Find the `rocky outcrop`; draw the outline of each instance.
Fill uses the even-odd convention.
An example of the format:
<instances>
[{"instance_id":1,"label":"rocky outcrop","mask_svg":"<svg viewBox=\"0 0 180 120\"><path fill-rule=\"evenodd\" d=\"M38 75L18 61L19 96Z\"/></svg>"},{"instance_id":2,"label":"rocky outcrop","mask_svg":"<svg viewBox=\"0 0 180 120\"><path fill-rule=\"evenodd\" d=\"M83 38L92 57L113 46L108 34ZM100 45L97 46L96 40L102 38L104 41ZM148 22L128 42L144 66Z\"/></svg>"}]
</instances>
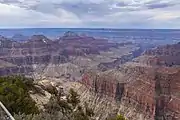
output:
<instances>
[{"instance_id":1,"label":"rocky outcrop","mask_svg":"<svg viewBox=\"0 0 180 120\"><path fill-rule=\"evenodd\" d=\"M6 48L7 49L12 47L13 41L12 41L9 39L2 36L0 36L0 49Z\"/></svg>"},{"instance_id":2,"label":"rocky outcrop","mask_svg":"<svg viewBox=\"0 0 180 120\"><path fill-rule=\"evenodd\" d=\"M113 61L114 62L110 62L100 63L98 66L98 67L101 71L105 71L110 69L117 68L121 65L127 63L125 62L130 62L131 61L135 58L139 56L140 56L143 51L144 50L140 47L139 47L135 49L130 52L129 53L122 56L121 56ZM124 44L126 43L123 44L122 42L122 45L128 45L131 43Z\"/></svg>"},{"instance_id":3,"label":"rocky outcrop","mask_svg":"<svg viewBox=\"0 0 180 120\"><path fill-rule=\"evenodd\" d=\"M125 106L127 106L131 105L131 108L135 108L137 112L144 114L144 120L150 120L154 117L155 113L155 101L153 95L154 97L154 76L152 76L153 72L150 67L143 66L138 64L130 63L129 63L124 66L118 70L113 70L107 71L99 74L85 73L82 79L82 83L99 96L104 97L110 97L117 102L119 102ZM142 80L146 77L148 79L144 80Z\"/></svg>"},{"instance_id":4,"label":"rocky outcrop","mask_svg":"<svg viewBox=\"0 0 180 120\"><path fill-rule=\"evenodd\" d=\"M155 66L155 65L162 66L173 66L180 65L180 45L179 43L177 44L169 45L157 47L158 48L148 50L144 52L144 53L140 60L146 62L146 64L152 65Z\"/></svg>"},{"instance_id":5,"label":"rocky outcrop","mask_svg":"<svg viewBox=\"0 0 180 120\"><path fill-rule=\"evenodd\" d=\"M121 105L128 106L132 108L136 109L136 113L140 113L144 116L143 120L150 120L154 119L163 120L178 120L180 117L180 111L178 107L180 101L179 100L180 97L178 93L179 88L178 84L179 84L178 78L180 75L180 69L174 69L170 70L167 68L155 69L149 66L145 66L135 63L129 63L124 66L118 70L110 71L97 74L98 73L87 72L83 77L81 83L84 84L92 93L92 91L97 95L102 98L110 97ZM139 120L138 115L136 119ZM164 71L161 70L164 69Z\"/></svg>"},{"instance_id":6,"label":"rocky outcrop","mask_svg":"<svg viewBox=\"0 0 180 120\"><path fill-rule=\"evenodd\" d=\"M156 88L155 86L156 96L156 119L161 120L167 119L168 120L178 120L180 117L180 111L179 107L180 103L180 99L179 91L180 89L178 84L180 83L179 79L180 75L180 69L175 70L173 69L169 69L165 68L165 69L162 70L162 69L158 71L155 78L156 82L155 81Z\"/></svg>"},{"instance_id":7,"label":"rocky outcrop","mask_svg":"<svg viewBox=\"0 0 180 120\"><path fill-rule=\"evenodd\" d=\"M16 66L17 67L12 67L0 68L0 76L11 75L15 75L20 74L23 75L21 74L27 75L32 73L33 72L33 68L31 66L27 66L23 67L25 66L20 67Z\"/></svg>"},{"instance_id":8,"label":"rocky outcrop","mask_svg":"<svg viewBox=\"0 0 180 120\"><path fill-rule=\"evenodd\" d=\"M14 64L1 60L0 61L0 76L10 75L17 74L27 74L27 75L32 73L33 71L33 70L32 66L27 65L29 66L18 66Z\"/></svg>"},{"instance_id":9,"label":"rocky outcrop","mask_svg":"<svg viewBox=\"0 0 180 120\"><path fill-rule=\"evenodd\" d=\"M117 101L113 104L117 104L125 109L128 107L135 110L133 115L129 116L129 114L124 115L130 120L140 120L138 119L147 120L180 120L180 111L179 107L180 101L179 89L180 80L179 82L180 72L180 68L177 66L179 61L179 55L178 57L179 49L179 44L174 44L176 45L161 47L156 49L150 50L150 52L146 51L143 55L136 59L131 62L127 62L126 64L122 65L117 69L104 72L86 72L83 76L81 82L90 91L102 99L109 98L114 101ZM116 108L120 113L124 113L125 110L120 109ZM174 61L176 66L171 65L172 60ZM104 113L99 113L103 116ZM174 58L168 58L172 56ZM125 111L129 113L130 111ZM108 103L108 99L106 102ZM158 59L161 58L161 60Z\"/></svg>"},{"instance_id":10,"label":"rocky outcrop","mask_svg":"<svg viewBox=\"0 0 180 120\"><path fill-rule=\"evenodd\" d=\"M68 58L65 57L67 56L59 55L55 56L57 55L55 55L53 56L49 54L50 55L42 55L36 56L38 55L34 56L36 55L27 56L23 56L11 57L5 57L0 59L19 66L27 65L40 64L48 64L50 63L55 64L59 64L67 62Z\"/></svg>"},{"instance_id":11,"label":"rocky outcrop","mask_svg":"<svg viewBox=\"0 0 180 120\"><path fill-rule=\"evenodd\" d=\"M16 34L12 36L12 40L19 41L23 42L24 41L28 40L30 38L27 36L25 36L21 34Z\"/></svg>"},{"instance_id":12,"label":"rocky outcrop","mask_svg":"<svg viewBox=\"0 0 180 120\"><path fill-rule=\"evenodd\" d=\"M111 69L119 67L119 65L121 65L127 62L132 60L133 58L133 54L128 54L130 55L125 55L121 57L116 59L116 60L112 62L102 63L99 64L98 67L100 70L105 71L109 69Z\"/></svg>"}]
</instances>

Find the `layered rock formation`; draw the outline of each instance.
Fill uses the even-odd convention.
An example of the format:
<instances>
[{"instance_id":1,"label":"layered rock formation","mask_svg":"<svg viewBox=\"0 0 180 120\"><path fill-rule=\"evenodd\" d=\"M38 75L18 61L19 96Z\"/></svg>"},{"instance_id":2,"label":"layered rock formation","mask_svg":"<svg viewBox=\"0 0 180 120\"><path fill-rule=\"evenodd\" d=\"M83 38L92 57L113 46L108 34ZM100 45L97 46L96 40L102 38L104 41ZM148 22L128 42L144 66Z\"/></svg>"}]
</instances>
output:
<instances>
[{"instance_id":1,"label":"layered rock formation","mask_svg":"<svg viewBox=\"0 0 180 120\"><path fill-rule=\"evenodd\" d=\"M140 59L139 59L135 61L140 61L145 63L145 64L162 66L171 66L180 65L180 43L172 45L161 46L156 48L157 49L152 49L145 51L143 55Z\"/></svg>"},{"instance_id":2,"label":"layered rock formation","mask_svg":"<svg viewBox=\"0 0 180 120\"><path fill-rule=\"evenodd\" d=\"M154 89L152 88L155 88L155 84L153 82L153 70L151 70L151 67L149 67L137 64L132 63L128 63L117 70L112 70L97 74L97 73L93 74L90 72L84 74L82 81L83 84L86 85L89 90L94 92L99 96L102 98L105 97L111 97L111 99L117 102L121 102L119 103L124 105L122 106L130 106L131 109L135 108L137 113L141 113L144 117L142 118L145 120L149 120L153 118L155 114L155 100L153 97L155 93ZM134 118L130 120L138 120L141 118L138 116L134 116ZM115 108L119 111L122 112L119 108ZM146 78L146 81L142 79ZM126 111L127 113L131 111ZM128 116L131 117L133 116Z\"/></svg>"},{"instance_id":3,"label":"layered rock formation","mask_svg":"<svg viewBox=\"0 0 180 120\"><path fill-rule=\"evenodd\" d=\"M19 74L23 74L27 75L32 72L33 72L33 70L32 66L18 66L14 64L1 60L0 61L0 66L1 64L0 69L0 76L8 75Z\"/></svg>"},{"instance_id":4,"label":"layered rock formation","mask_svg":"<svg viewBox=\"0 0 180 120\"><path fill-rule=\"evenodd\" d=\"M155 87L156 93L156 119L161 119L159 120L166 118L164 119L171 120L176 120L180 119L180 111L179 107L180 103L180 97L179 92L180 88L179 86L180 80L179 82L180 73L180 69L170 69L166 68L158 71L158 73L155 78L156 82L155 85L157 86Z\"/></svg>"},{"instance_id":5,"label":"layered rock formation","mask_svg":"<svg viewBox=\"0 0 180 120\"><path fill-rule=\"evenodd\" d=\"M119 59L124 58L129 56L131 57L123 62L125 62L132 59L133 52L138 51L140 48L136 44L128 43L112 43L105 39L96 39L92 37L84 36L79 36L77 33L68 32L58 39L53 41L46 37L42 35L34 35L27 40L22 42L14 41L1 36L0 41L1 42L0 47L0 60L7 62L4 64L12 64L12 67L5 67L1 69L0 75L4 75L15 74L19 73L30 74L33 76L41 76L46 77L54 75L54 77L59 77L72 75L71 79L75 79L80 77L81 72L80 71L86 68L91 68L98 69L98 65L102 63L115 62L116 65L116 66L120 64ZM62 68L63 64L68 67ZM110 69L115 66L115 65L111 65ZM72 67L76 69L71 69ZM52 71L54 71L53 73L52 75Z\"/></svg>"},{"instance_id":6,"label":"layered rock formation","mask_svg":"<svg viewBox=\"0 0 180 120\"><path fill-rule=\"evenodd\" d=\"M113 107L117 109L117 112L123 113L130 120L180 120L180 110L179 108L180 100L179 92L180 88L179 86L180 82L178 78L180 77L180 68L176 65L179 65L180 60L178 55L180 47L178 43L174 45L164 46L151 50L146 51L143 55L136 59L121 66L117 69L112 70L104 72L86 72L83 76L81 83L86 86L87 89L96 95L92 95L98 97L92 99L92 101L99 97L104 99L108 97L112 99L104 102L108 103L111 101L117 101L112 104L119 107ZM173 60L175 67L170 67L172 62ZM99 112L102 116L106 113ZM151 60L157 61L153 63ZM104 108L109 109L105 105ZM166 63L164 64L157 64L159 63ZM164 60L166 62L160 62Z\"/></svg>"},{"instance_id":7,"label":"layered rock formation","mask_svg":"<svg viewBox=\"0 0 180 120\"><path fill-rule=\"evenodd\" d=\"M30 38L27 36L25 36L21 34L14 34L16 35L12 36L12 39L16 41L23 41L21 42L28 40Z\"/></svg>"},{"instance_id":8,"label":"layered rock formation","mask_svg":"<svg viewBox=\"0 0 180 120\"><path fill-rule=\"evenodd\" d=\"M101 120L105 120L111 112L122 113L130 120L180 120L180 95L178 91L180 90L179 85L180 70L179 66L180 62L180 44L168 45L145 51L140 57L138 57L143 50L139 45L128 42L126 43L114 43L104 39L96 39L92 37L84 36L80 36L76 33L68 32L65 35L54 41L53 41L42 35L35 35L31 37L26 41L21 42L13 41L1 36L0 39L0 76L14 74L23 74L32 76L37 79L51 79L56 78L56 80L68 80L75 81L80 80L81 85L84 85L78 89L81 93L81 100L89 101L90 105L95 109L97 119ZM69 83L63 85L66 87L70 87Z\"/></svg>"}]
</instances>

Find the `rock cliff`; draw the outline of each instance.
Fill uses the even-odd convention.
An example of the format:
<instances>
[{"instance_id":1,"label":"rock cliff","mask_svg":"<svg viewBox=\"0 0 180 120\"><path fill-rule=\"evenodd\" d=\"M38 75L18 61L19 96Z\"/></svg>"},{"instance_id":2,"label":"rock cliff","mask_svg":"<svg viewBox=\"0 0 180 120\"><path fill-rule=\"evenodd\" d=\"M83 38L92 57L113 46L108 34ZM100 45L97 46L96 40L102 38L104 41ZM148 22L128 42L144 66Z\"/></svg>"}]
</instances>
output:
<instances>
[{"instance_id":1,"label":"rock cliff","mask_svg":"<svg viewBox=\"0 0 180 120\"><path fill-rule=\"evenodd\" d=\"M115 101L113 106L120 106L113 108L118 110L116 112L124 113L125 116L130 120L180 120L180 114L179 103L180 105L179 86L180 82L178 78L180 77L180 68L176 65L179 65L180 60L178 55L180 47L178 43L174 45L171 45L159 47L150 51L146 51L143 55L136 59L131 62L126 63L122 65L116 69L103 72L94 72L90 71L85 73L84 74L80 83L84 85L90 92L94 94L92 98L92 102L97 99L102 99L103 102L107 97L111 100L105 100L105 103L109 103L111 101ZM175 67L170 64L166 64L172 62L173 60ZM99 114L103 116L106 114L101 111ZM102 105L104 107L101 109L108 109L107 107ZM158 63L167 63L165 64L156 64ZM157 61L153 63L151 60ZM161 59L159 62L159 57ZM111 107L109 109L112 110ZM160 62L165 61L167 62ZM123 112L126 111L126 113Z\"/></svg>"},{"instance_id":2,"label":"rock cliff","mask_svg":"<svg viewBox=\"0 0 180 120\"><path fill-rule=\"evenodd\" d=\"M112 43L105 39L96 39L92 37L85 36L81 36L75 33L71 32L67 32L63 36L56 40L52 40L43 35L34 35L30 37L26 40L22 42L16 41L6 38L2 36L0 38L0 60L10 64L15 65L13 67L9 67L1 68L2 73L1 71L0 75L4 75L15 74L19 73L32 74L33 76L37 76L37 74L42 75L52 76L50 70L54 72L55 77L61 77L65 74L70 74L72 79L79 76L81 70L89 67L97 69L98 65L102 63L115 62L116 65L116 66L121 63L117 61L122 58L122 59L129 54L131 54L139 49L136 44L128 43ZM64 68L66 72L61 71L63 64L67 64L64 66L69 66ZM76 66L77 70L71 68L70 66ZM114 67L114 65L110 65L113 67Z\"/></svg>"},{"instance_id":3,"label":"rock cliff","mask_svg":"<svg viewBox=\"0 0 180 120\"><path fill-rule=\"evenodd\" d=\"M113 43L105 39L101 39L85 36L81 36L72 32L67 32L60 38L54 41L42 35L35 35L31 37L26 41L21 42L10 40L0 35L0 76L15 74L23 74L32 76L39 79L51 79L56 78L56 80L62 80L76 81L78 80L80 84L79 91L81 95L81 102L89 100L90 105L94 108L97 119L104 120L112 113L121 113L125 115L128 120L180 120L180 96L179 91L180 89L179 84L180 70L179 66L180 62L180 44L178 44L163 46L152 49L146 51L139 57L143 50L139 45L128 42L126 43ZM64 85L65 87L69 87L69 85Z\"/></svg>"},{"instance_id":4,"label":"rock cliff","mask_svg":"<svg viewBox=\"0 0 180 120\"><path fill-rule=\"evenodd\" d=\"M169 45L157 47L158 48L148 50L144 52L143 56L139 59L136 61L142 61L140 62L144 61L147 64L157 66L155 65L162 66L173 66L180 65L180 43L177 44Z\"/></svg>"}]
</instances>

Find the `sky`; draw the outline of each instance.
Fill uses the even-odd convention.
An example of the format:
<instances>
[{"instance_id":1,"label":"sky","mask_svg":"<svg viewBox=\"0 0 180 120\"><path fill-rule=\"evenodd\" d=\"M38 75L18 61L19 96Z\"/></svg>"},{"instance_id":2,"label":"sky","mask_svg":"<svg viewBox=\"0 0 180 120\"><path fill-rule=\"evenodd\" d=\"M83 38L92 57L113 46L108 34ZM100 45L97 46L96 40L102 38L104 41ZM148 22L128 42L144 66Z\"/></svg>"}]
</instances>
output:
<instances>
[{"instance_id":1,"label":"sky","mask_svg":"<svg viewBox=\"0 0 180 120\"><path fill-rule=\"evenodd\" d=\"M0 28L138 28L165 29L163 28L170 29L176 29L180 28L180 0L0 0Z\"/></svg>"}]
</instances>

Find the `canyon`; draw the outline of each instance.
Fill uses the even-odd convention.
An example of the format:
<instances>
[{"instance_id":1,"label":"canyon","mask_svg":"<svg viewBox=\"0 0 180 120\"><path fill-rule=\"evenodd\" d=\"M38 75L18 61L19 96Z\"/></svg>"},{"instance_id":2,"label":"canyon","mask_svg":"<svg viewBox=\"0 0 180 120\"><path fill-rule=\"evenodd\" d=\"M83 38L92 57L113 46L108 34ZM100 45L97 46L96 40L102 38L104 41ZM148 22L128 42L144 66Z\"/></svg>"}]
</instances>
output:
<instances>
[{"instance_id":1,"label":"canyon","mask_svg":"<svg viewBox=\"0 0 180 120\"><path fill-rule=\"evenodd\" d=\"M128 62L122 65L117 69L115 69L104 72L99 73L90 71L84 74L81 83L85 85L89 90L101 97L111 97L109 101L117 101L113 103L119 103L116 108L118 112L123 113L128 119L133 120L179 120L180 116L180 108L179 110L180 100L179 92L180 88L179 86L180 80L179 82L180 72L179 63L179 59L180 43L177 44L164 46L149 50L145 51L140 57L136 58L131 62ZM132 110L141 114L135 114L137 115L132 114ZM126 108L128 110L124 113L122 108ZM109 110L112 111L112 109Z\"/></svg>"},{"instance_id":2,"label":"canyon","mask_svg":"<svg viewBox=\"0 0 180 120\"><path fill-rule=\"evenodd\" d=\"M1 76L6 75L23 73L27 75L38 77L46 76L47 77L61 77L67 74L72 74L72 78L75 77L79 77L83 70L88 68L91 69L109 69L125 62L132 60L135 56L140 55L141 51L140 46L136 45L129 42L125 43L116 43L110 42L106 39L96 39L92 37L83 36L79 36L77 33L67 32L61 37L55 40L51 40L46 37L42 35L34 35L26 41L16 41L10 40L2 36L0 40L1 45L0 50L0 63L1 61L0 74Z\"/></svg>"},{"instance_id":3,"label":"canyon","mask_svg":"<svg viewBox=\"0 0 180 120\"><path fill-rule=\"evenodd\" d=\"M73 32L66 32L64 35L54 40L49 39L43 35L34 35L28 38L24 42L6 38L2 36L0 38L0 76L3 76L17 74L22 74L33 78L39 81L46 80L56 82L61 82L61 86L65 89L74 88L81 96L81 101L89 101L90 106L94 109L97 120L105 120L112 113L117 114L119 113L124 115L129 120L180 120L180 95L178 91L180 90L179 84L180 72L180 43L152 48L148 48L144 49L140 44L129 42L116 43L106 39L96 38L88 36L79 35Z\"/></svg>"}]
</instances>

